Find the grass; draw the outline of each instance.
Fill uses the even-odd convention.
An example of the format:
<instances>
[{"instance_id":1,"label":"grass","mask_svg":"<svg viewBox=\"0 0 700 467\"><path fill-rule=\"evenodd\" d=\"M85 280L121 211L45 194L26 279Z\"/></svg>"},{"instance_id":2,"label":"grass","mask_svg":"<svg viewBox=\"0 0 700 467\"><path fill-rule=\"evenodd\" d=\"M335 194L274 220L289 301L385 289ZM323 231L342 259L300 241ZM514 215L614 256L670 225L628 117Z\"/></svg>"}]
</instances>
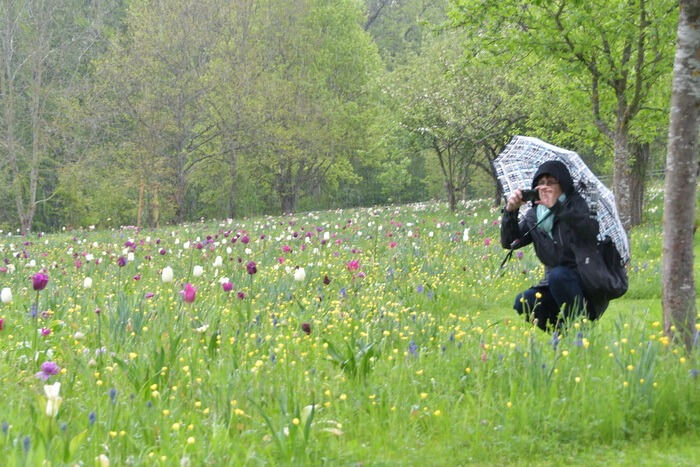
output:
<instances>
[{"instance_id":1,"label":"grass","mask_svg":"<svg viewBox=\"0 0 700 467\"><path fill-rule=\"evenodd\" d=\"M484 202L466 203L456 215L435 203L194 224L153 231L115 230L76 231L30 238L2 237L0 255L8 260L0 274L0 287L12 290L12 301L0 304L0 363L0 454L9 465L98 463L162 465L359 464L551 464L565 462L604 464L697 464L700 410L698 349L687 355L661 331L659 190L650 192L648 224L631 232L630 292L612 303L600 323L578 322L556 339L530 326L511 310L514 294L538 280L543 271L531 249L509 263L503 275L495 274L504 252L498 245L498 211ZM35 377L42 364L51 361L62 369L45 382ZM47 289L34 292L31 277L42 269L50 276ZM179 293L188 282L198 289L190 304ZM60 400L47 396L44 386L60 382ZM174 282L161 280L165 266L174 269ZM230 292L221 286L224 277L234 285ZM249 262L254 260L257 272L249 275ZM36 318L30 315L33 303L38 303ZM84 288L85 277L93 279L91 288ZM120 267L119 258L133 257Z\"/></svg>"}]
</instances>

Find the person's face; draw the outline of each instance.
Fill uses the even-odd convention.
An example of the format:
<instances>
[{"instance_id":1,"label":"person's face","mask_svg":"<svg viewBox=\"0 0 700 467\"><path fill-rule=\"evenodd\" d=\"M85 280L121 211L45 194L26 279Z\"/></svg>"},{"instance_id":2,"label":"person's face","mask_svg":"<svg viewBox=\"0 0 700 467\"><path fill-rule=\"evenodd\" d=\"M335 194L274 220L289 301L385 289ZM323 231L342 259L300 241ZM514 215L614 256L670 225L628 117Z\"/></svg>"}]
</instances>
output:
<instances>
[{"instance_id":1,"label":"person's face","mask_svg":"<svg viewBox=\"0 0 700 467\"><path fill-rule=\"evenodd\" d=\"M540 191L541 196L543 192L547 192L552 198L554 200L558 199L563 192L561 186L556 178L547 174L545 174L539 178L537 182L537 186Z\"/></svg>"}]
</instances>

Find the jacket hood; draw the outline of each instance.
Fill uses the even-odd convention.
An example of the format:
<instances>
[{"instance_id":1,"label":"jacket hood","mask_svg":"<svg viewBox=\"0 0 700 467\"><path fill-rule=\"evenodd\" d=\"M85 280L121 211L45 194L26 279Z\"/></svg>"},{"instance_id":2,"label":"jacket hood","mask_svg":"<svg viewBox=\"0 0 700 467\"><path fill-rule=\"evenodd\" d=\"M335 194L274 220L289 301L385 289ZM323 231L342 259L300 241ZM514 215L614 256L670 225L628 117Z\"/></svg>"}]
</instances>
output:
<instances>
[{"instance_id":1,"label":"jacket hood","mask_svg":"<svg viewBox=\"0 0 700 467\"><path fill-rule=\"evenodd\" d=\"M534 189L539 178L544 175L549 175L556 178L560 185L563 193L570 195L574 189L573 180L568 169L565 164L557 160L549 160L540 165L535 174L532 181L532 188Z\"/></svg>"}]
</instances>

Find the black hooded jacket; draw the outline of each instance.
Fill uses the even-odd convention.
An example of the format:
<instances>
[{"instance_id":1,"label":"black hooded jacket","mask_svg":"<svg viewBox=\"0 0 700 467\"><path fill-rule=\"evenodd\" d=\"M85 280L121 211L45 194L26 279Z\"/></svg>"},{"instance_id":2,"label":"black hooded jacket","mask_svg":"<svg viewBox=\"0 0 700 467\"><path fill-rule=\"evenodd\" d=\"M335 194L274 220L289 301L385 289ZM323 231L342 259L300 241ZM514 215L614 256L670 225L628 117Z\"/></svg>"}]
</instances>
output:
<instances>
[{"instance_id":1,"label":"black hooded jacket","mask_svg":"<svg viewBox=\"0 0 700 467\"><path fill-rule=\"evenodd\" d=\"M512 212L504 211L501 226L501 245L507 249L517 249L533 243L537 257L545 266L545 279L537 286L546 286L548 270L557 266L565 266L576 270L576 260L573 249L576 245L587 244L595 246L599 229L597 220L591 217L589 208L585 200L575 191L570 173L564 164L558 161L548 161L541 165L533 178L532 187L534 188L538 179L543 175L547 174L556 178L566 196L566 201L557 201L551 209L554 216L551 237L544 231L539 228L533 228L537 223L537 214L534 206L527 210L522 220L518 221L518 211ZM589 305L589 315L597 316L608 304L593 303L594 314Z\"/></svg>"}]
</instances>

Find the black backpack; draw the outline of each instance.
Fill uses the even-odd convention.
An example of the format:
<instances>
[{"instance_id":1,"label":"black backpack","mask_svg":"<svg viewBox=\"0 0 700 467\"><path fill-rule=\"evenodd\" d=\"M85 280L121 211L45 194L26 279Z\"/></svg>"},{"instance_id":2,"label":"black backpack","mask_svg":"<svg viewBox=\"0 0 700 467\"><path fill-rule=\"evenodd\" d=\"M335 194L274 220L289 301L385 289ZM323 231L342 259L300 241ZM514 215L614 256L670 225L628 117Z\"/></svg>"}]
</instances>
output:
<instances>
[{"instance_id":1,"label":"black backpack","mask_svg":"<svg viewBox=\"0 0 700 467\"><path fill-rule=\"evenodd\" d=\"M584 294L590 301L608 301L624 295L628 288L628 279L625 265L612 240L608 236L595 244L577 245L573 248L577 264L577 269L581 277Z\"/></svg>"}]
</instances>

